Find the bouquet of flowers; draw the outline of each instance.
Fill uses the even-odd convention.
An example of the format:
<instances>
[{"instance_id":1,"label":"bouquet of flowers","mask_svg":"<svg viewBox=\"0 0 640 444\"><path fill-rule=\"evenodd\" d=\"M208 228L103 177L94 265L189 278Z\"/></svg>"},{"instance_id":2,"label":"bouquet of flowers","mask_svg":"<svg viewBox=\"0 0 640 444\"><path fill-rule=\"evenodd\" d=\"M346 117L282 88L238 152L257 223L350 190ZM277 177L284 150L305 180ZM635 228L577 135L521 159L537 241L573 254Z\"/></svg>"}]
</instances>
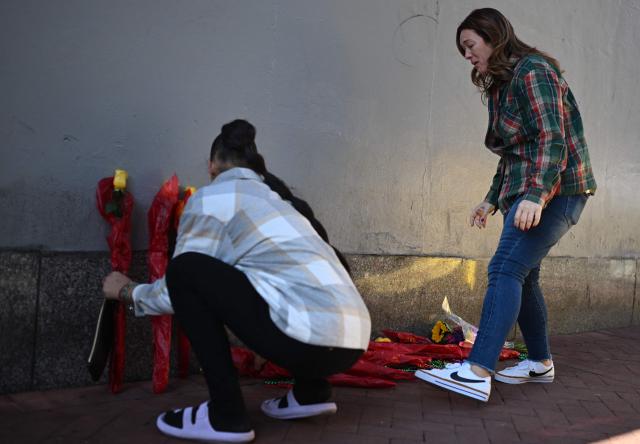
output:
<instances>
[{"instance_id":1,"label":"bouquet of flowers","mask_svg":"<svg viewBox=\"0 0 640 444\"><path fill-rule=\"evenodd\" d=\"M113 177L105 177L99 181L96 193L97 207L102 217L107 221L111 228L107 240L111 254L111 264L113 270L127 274L131 264L132 255L131 242L131 216L133 208L133 196L126 190L128 174L125 170L116 169ZM111 391L116 394L122 390L125 361L125 344L126 314L124 304L120 302L110 301L108 302L115 305L113 312L113 343L110 351L109 380ZM99 378L103 368L91 372L94 379ZM103 308L103 312L109 313L110 311Z\"/></svg>"},{"instance_id":2,"label":"bouquet of flowers","mask_svg":"<svg viewBox=\"0 0 640 444\"><path fill-rule=\"evenodd\" d=\"M434 343L439 344L458 344L465 340L463 332L460 326L451 327L445 322L439 319L434 325L431 331L431 339Z\"/></svg>"},{"instance_id":3,"label":"bouquet of flowers","mask_svg":"<svg viewBox=\"0 0 640 444\"><path fill-rule=\"evenodd\" d=\"M177 175L173 175L170 179L163 184L156 195L148 212L149 243L148 256L148 262L150 282L162 278L165 274L169 258L169 240L171 236L170 231L174 228L173 221L174 210L178 201L179 188ZM170 365L170 355L172 320L171 314L151 317L154 345L154 364L152 376L153 393L161 393L165 391L168 384Z\"/></svg>"}]
</instances>

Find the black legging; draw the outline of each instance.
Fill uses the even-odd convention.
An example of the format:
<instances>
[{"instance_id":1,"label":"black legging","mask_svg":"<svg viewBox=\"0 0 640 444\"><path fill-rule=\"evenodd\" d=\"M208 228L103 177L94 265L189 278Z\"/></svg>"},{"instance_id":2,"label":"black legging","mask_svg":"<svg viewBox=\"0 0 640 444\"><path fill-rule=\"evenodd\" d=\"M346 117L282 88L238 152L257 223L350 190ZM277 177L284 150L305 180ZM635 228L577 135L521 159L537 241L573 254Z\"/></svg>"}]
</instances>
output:
<instances>
[{"instance_id":1,"label":"black legging","mask_svg":"<svg viewBox=\"0 0 640 444\"><path fill-rule=\"evenodd\" d=\"M328 401L331 394L331 388L325 377L345 370L351 367L363 352L359 350L309 345L285 335L271 320L267 303L256 291L244 273L222 261L203 254L190 252L181 254L170 261L166 275L166 281L175 315L190 341L204 373L210 395L210 417L213 427L219 430L232 431L246 429L248 421L236 371L232 361L225 325L247 346L263 357L290 371L295 379L294 396L302 404Z\"/></svg>"}]
</instances>

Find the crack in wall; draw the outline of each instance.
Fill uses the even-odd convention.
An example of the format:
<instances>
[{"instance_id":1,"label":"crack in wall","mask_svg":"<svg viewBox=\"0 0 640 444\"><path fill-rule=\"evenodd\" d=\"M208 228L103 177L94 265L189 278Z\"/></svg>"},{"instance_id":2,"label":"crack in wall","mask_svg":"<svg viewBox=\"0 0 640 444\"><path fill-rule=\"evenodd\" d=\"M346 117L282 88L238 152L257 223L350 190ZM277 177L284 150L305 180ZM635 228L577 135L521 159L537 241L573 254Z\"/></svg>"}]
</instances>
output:
<instances>
[{"instance_id":1,"label":"crack in wall","mask_svg":"<svg viewBox=\"0 0 640 444\"><path fill-rule=\"evenodd\" d=\"M425 192L426 178L427 171L429 174L429 190L432 190L432 166L433 154L432 150L433 134L432 126L433 106L433 98L436 75L435 69L432 74L431 83L429 90L428 98L429 104L428 115L426 124L425 169L423 173L422 184L422 190L423 196L429 195ZM437 59L438 51L439 31L438 20L440 12L439 1L436 0L436 18L434 19L436 23L434 48L431 62L432 66L436 66L435 63ZM425 215L426 207L425 200L423 197L422 201L423 203L421 211L421 229L423 234L422 243L422 248L424 248L425 242L424 240L426 220Z\"/></svg>"}]
</instances>

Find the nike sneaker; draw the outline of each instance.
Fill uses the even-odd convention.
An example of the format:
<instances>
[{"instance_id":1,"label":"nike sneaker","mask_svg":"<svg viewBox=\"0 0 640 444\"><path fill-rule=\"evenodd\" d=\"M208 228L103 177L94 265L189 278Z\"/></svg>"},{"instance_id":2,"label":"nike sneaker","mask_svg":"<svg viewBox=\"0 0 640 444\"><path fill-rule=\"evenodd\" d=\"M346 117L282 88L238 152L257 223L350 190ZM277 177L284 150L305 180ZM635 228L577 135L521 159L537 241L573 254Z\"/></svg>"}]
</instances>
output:
<instances>
[{"instance_id":1,"label":"nike sneaker","mask_svg":"<svg viewBox=\"0 0 640 444\"><path fill-rule=\"evenodd\" d=\"M554 379L554 369L553 364L546 366L543 363L535 361L525 360L514 366L503 369L495 374L495 379L498 381L509 384L520 384L529 382L546 383L551 383Z\"/></svg>"},{"instance_id":2,"label":"nike sneaker","mask_svg":"<svg viewBox=\"0 0 640 444\"><path fill-rule=\"evenodd\" d=\"M415 372L415 376L422 380L451 391L485 402L487 402L491 391L491 376L479 377L472 372L469 363L465 362L463 363L449 364L443 369L439 369L419 370Z\"/></svg>"}]
</instances>

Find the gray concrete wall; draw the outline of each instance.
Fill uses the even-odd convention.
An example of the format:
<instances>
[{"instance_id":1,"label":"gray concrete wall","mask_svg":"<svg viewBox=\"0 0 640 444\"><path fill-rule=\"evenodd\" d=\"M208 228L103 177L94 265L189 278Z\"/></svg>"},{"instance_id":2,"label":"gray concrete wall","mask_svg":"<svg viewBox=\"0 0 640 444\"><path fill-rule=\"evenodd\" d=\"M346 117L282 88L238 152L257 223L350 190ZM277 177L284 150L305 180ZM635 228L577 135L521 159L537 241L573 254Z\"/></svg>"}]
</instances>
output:
<instances>
[{"instance_id":1,"label":"gray concrete wall","mask_svg":"<svg viewBox=\"0 0 640 444\"><path fill-rule=\"evenodd\" d=\"M223 122L245 116L258 127L258 143L271 168L311 202L339 248L354 253L490 257L501 225L496 217L487 233L465 227L466 214L485 194L497 161L482 145L487 116L479 95L468 79L471 66L458 55L454 43L456 26L472 8L489 5L500 8L512 21L521 38L560 59L581 107L600 190L585 211L582 222L551 253L559 257L640 257L640 199L636 198L640 180L640 127L636 104L640 103L637 46L640 36L640 1L540 0L535 2L456 0L381 0L129 1L67 0L63 2L5 0L0 3L0 247L83 251L104 250L106 229L95 210L94 192L97 181L119 167L131 172L130 184L137 201L134 225L136 249L146 248L146 211L160 183L176 171L183 183L199 186L206 184L205 161L209 145Z\"/></svg>"}]
</instances>

